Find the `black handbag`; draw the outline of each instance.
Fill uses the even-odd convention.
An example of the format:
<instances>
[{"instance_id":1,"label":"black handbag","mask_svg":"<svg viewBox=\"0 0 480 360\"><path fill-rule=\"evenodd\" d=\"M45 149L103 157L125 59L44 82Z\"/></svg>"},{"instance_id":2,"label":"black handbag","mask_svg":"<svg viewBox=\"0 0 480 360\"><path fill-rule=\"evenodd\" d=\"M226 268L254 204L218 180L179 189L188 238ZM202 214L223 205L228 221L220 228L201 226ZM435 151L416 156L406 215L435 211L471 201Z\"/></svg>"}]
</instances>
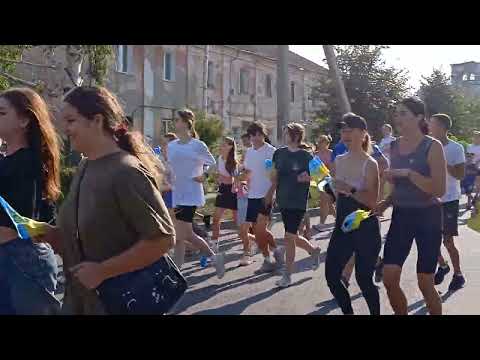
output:
<instances>
[{"instance_id":1,"label":"black handbag","mask_svg":"<svg viewBox=\"0 0 480 360\"><path fill-rule=\"evenodd\" d=\"M96 292L107 314L124 315L163 315L168 313L183 296L187 288L187 283L180 271L171 258L166 253L156 262L142 269L117 276L106 280L96 288ZM81 182L85 173L86 168L86 164L81 171L76 198L76 238L81 256L84 260L85 258L82 244L80 239L78 225L78 213Z\"/></svg>"}]
</instances>

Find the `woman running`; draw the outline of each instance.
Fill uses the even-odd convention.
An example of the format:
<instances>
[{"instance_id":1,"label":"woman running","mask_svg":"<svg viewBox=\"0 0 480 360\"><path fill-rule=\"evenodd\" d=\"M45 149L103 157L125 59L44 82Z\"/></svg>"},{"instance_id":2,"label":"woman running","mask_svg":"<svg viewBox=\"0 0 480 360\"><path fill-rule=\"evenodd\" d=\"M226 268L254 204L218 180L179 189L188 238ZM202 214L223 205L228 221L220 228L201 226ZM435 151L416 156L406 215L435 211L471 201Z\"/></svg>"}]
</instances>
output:
<instances>
[{"instance_id":1,"label":"woman running","mask_svg":"<svg viewBox=\"0 0 480 360\"><path fill-rule=\"evenodd\" d=\"M276 285L283 288L288 287L291 283L291 276L294 271L294 266L296 246L300 247L309 253L313 260L313 264L315 271L320 266L320 247L315 247L306 239L299 235L298 231L301 223L306 212L310 184L309 163L313 156L307 151L299 147L304 138L305 130L301 124L295 123L289 123L284 130L284 141L287 146L276 150L272 159L274 168L271 175L272 186L265 197L265 204L268 206L272 204L275 192L285 230L285 248L279 248L285 250L286 260L286 270L280 280L276 282Z\"/></svg>"},{"instance_id":2,"label":"woman running","mask_svg":"<svg viewBox=\"0 0 480 360\"><path fill-rule=\"evenodd\" d=\"M128 130L123 110L114 95L104 88L96 87L77 87L66 95L61 115L65 131L74 149L86 156L80 164L67 197L62 204L58 219L58 228L52 229L42 240L59 246L63 258L67 281L62 312L66 314L83 315L105 314L105 310L95 290L105 280L147 267L165 255L174 243L175 235L172 222L158 189L161 179L159 163L139 132Z\"/></svg>"},{"instance_id":3,"label":"woman running","mask_svg":"<svg viewBox=\"0 0 480 360\"><path fill-rule=\"evenodd\" d=\"M319 192L320 198L319 204L320 210L320 226L315 227L319 230L322 230L322 225L324 225L328 215L332 215L335 216L335 197L329 186L327 185L324 190ZM320 158L329 170L332 171L332 150L328 149L332 141L330 136L326 135L320 135L319 138L315 155Z\"/></svg>"},{"instance_id":4,"label":"woman running","mask_svg":"<svg viewBox=\"0 0 480 360\"><path fill-rule=\"evenodd\" d=\"M442 313L442 303L434 285L434 277L442 240L442 208L437 198L442 197L446 190L446 161L442 145L440 142L424 134L429 130L425 117L425 105L419 98L411 97L405 99L398 104L394 118L395 124L401 136L391 144L391 169L385 172L385 178L394 185L391 195L377 206L377 213L382 213L388 206L393 205L392 219L384 248L384 282L390 302L395 314L400 315L408 315L406 296L399 285L403 265L410 252L414 238L418 249L417 270L418 285L423 295L429 311L433 315Z\"/></svg>"},{"instance_id":5,"label":"woman running","mask_svg":"<svg viewBox=\"0 0 480 360\"><path fill-rule=\"evenodd\" d=\"M236 156L236 145L234 139L225 136L220 148L220 155L217 163L219 188L215 203L215 212L213 217L212 232L212 242L217 250L220 230L220 222L225 210L232 210L234 222L236 223L237 213L237 196L233 188L234 177L238 172L238 162Z\"/></svg>"},{"instance_id":6,"label":"woman running","mask_svg":"<svg viewBox=\"0 0 480 360\"><path fill-rule=\"evenodd\" d=\"M13 88L0 94L0 136L6 143L6 156L0 159L0 194L20 215L50 223L54 218L54 204L61 194L60 183L60 152L59 139L56 132L46 103L35 91L25 88ZM35 243L28 239L20 238L14 225L4 209L0 209L0 314L48 315L57 312L60 308L60 303L54 296L57 284L57 262L52 248L46 244Z\"/></svg>"},{"instance_id":7,"label":"woman running","mask_svg":"<svg viewBox=\"0 0 480 360\"><path fill-rule=\"evenodd\" d=\"M351 257L355 253L355 273L357 282L367 303L371 315L380 315L379 293L372 278L377 259L381 246L380 224L377 218L372 216L363 221L358 229L345 233L341 228L346 216L355 211L360 209L369 211L377 205L379 191L379 174L377 162L369 154L371 150L370 138L367 131L367 123L363 118L352 113L343 116L342 129L342 138L349 151L345 154L337 156L335 160L335 171L334 185L337 196L337 210L335 227L328 247L325 270L326 280L331 292L342 310L343 314L354 314L349 293L341 280L343 270Z\"/></svg>"},{"instance_id":8,"label":"woman running","mask_svg":"<svg viewBox=\"0 0 480 360\"><path fill-rule=\"evenodd\" d=\"M197 207L205 205L205 197L202 183L205 179L204 169L215 164L215 160L205 144L199 140L194 126L195 116L191 109L177 111L178 116L174 123L178 139L168 143L168 159L174 173L173 190L173 205L175 209L175 227L177 236L175 247L175 261L178 267L183 266L185 254L185 245L187 241L213 259L218 277L222 278L224 274L224 259L223 254L215 254L206 241L194 232L192 226L193 220Z\"/></svg>"}]
</instances>

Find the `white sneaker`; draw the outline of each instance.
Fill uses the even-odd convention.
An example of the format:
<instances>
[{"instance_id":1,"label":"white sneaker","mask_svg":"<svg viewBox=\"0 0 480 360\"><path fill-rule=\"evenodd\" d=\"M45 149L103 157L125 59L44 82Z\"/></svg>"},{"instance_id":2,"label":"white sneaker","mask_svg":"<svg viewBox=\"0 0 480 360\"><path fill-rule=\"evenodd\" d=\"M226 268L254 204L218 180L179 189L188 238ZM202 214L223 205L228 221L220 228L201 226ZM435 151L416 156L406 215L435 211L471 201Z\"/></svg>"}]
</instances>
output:
<instances>
[{"instance_id":1,"label":"white sneaker","mask_svg":"<svg viewBox=\"0 0 480 360\"><path fill-rule=\"evenodd\" d=\"M239 264L241 265L239 266L247 266L253 263L253 262L248 255L244 255L241 259Z\"/></svg>"},{"instance_id":2,"label":"white sneaker","mask_svg":"<svg viewBox=\"0 0 480 360\"><path fill-rule=\"evenodd\" d=\"M291 278L290 274L289 274L285 272L280 280L276 281L276 285L281 288L285 288L291 285Z\"/></svg>"},{"instance_id":3,"label":"white sneaker","mask_svg":"<svg viewBox=\"0 0 480 360\"><path fill-rule=\"evenodd\" d=\"M266 273L273 272L275 269L276 268L274 263L272 263L269 259L265 258L264 257L264 261L261 267L257 272L260 273Z\"/></svg>"},{"instance_id":4,"label":"white sneaker","mask_svg":"<svg viewBox=\"0 0 480 360\"><path fill-rule=\"evenodd\" d=\"M274 250L273 255L275 259L276 265L280 268L284 266L285 262L285 251L286 251L285 247L281 246L283 247L278 247Z\"/></svg>"},{"instance_id":5,"label":"white sneaker","mask_svg":"<svg viewBox=\"0 0 480 360\"><path fill-rule=\"evenodd\" d=\"M318 246L310 255L311 258L313 262L313 270L317 270L320 266L320 258L321 250Z\"/></svg>"},{"instance_id":6,"label":"white sneaker","mask_svg":"<svg viewBox=\"0 0 480 360\"><path fill-rule=\"evenodd\" d=\"M219 253L214 256L214 263L216 271L217 276L220 280L221 279L224 277L225 269L224 259L224 255L223 253Z\"/></svg>"}]
</instances>

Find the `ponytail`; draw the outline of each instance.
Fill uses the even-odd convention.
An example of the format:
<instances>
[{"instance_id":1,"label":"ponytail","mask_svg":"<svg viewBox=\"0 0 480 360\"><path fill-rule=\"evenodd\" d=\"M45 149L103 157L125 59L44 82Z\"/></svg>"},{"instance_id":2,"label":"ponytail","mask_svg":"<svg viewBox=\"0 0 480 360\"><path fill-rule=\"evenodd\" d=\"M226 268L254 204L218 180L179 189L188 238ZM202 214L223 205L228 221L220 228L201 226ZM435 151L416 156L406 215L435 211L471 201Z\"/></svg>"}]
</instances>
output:
<instances>
[{"instance_id":1,"label":"ponytail","mask_svg":"<svg viewBox=\"0 0 480 360\"><path fill-rule=\"evenodd\" d=\"M371 142L370 136L367 131L367 134L366 132L365 137L362 143L362 149L369 155L373 153L373 150Z\"/></svg>"},{"instance_id":2,"label":"ponytail","mask_svg":"<svg viewBox=\"0 0 480 360\"><path fill-rule=\"evenodd\" d=\"M195 129L193 122L190 129L190 131L192 138L198 139L198 134Z\"/></svg>"}]
</instances>

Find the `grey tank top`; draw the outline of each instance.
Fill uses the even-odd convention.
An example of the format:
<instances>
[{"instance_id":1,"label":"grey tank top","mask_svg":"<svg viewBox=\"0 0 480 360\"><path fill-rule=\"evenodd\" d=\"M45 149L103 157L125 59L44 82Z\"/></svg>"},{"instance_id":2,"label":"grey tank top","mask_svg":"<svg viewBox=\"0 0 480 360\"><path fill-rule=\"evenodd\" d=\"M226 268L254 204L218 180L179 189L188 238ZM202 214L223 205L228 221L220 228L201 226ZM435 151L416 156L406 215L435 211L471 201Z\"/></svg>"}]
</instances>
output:
<instances>
[{"instance_id":1,"label":"grey tank top","mask_svg":"<svg viewBox=\"0 0 480 360\"><path fill-rule=\"evenodd\" d=\"M399 139L391 143L391 169L411 169L424 176L429 177L431 172L428 162L428 154L433 141L432 137L426 136L424 138L413 152L402 156L399 152ZM392 202L395 207L410 208L417 208L428 207L436 203L433 196L424 192L415 185L407 178L395 178L394 183L394 190L392 194Z\"/></svg>"}]
</instances>

